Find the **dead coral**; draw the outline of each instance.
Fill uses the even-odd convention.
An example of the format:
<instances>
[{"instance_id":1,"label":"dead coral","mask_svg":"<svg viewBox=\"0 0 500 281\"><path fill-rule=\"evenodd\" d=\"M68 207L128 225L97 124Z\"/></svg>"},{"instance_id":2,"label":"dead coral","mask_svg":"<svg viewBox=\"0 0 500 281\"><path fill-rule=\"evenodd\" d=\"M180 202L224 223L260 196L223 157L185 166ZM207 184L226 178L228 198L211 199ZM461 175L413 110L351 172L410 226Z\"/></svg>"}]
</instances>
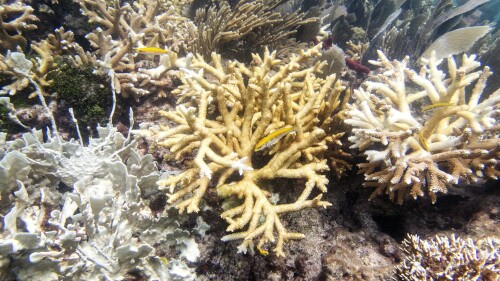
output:
<instances>
[{"instance_id":1,"label":"dead coral","mask_svg":"<svg viewBox=\"0 0 500 281\"><path fill-rule=\"evenodd\" d=\"M447 58L448 76L438 68L442 61L432 56L424 60L424 65L419 73L407 68L408 58L401 61L390 61L379 50L379 60L370 62L381 68L380 74L365 83L365 87L354 91L355 102L347 112L347 123L353 126L354 135L349 138L353 143L352 148L357 148L364 152L369 163L360 164L360 172L365 174L365 185L376 188L371 198L381 194L388 194L391 199L401 203L410 194L414 199L427 193L435 203L438 193L446 193L449 186L453 184L475 182L485 178L497 179L499 175L500 144L498 119L500 102L500 89L486 97L482 97L487 78L491 75L489 67L476 71L480 64L473 55L469 56L464 55L460 66L452 57Z\"/></svg>"},{"instance_id":2,"label":"dead coral","mask_svg":"<svg viewBox=\"0 0 500 281\"><path fill-rule=\"evenodd\" d=\"M338 98L343 88L333 74L323 79L315 76L326 64L318 61L313 67L300 69L301 65L311 58L319 55L319 45L291 58L290 62L278 68L280 61L275 58L275 53L265 52L264 56L254 55L252 67L233 61L223 67L220 55L212 54L212 63L208 63L200 56L193 60L191 67L199 72L186 70L182 85L176 92L182 100L197 108L179 104L175 112L160 112L163 117L177 125L171 128L163 127L159 130L145 130L141 133L151 136L160 146L168 148L178 160L186 154L195 154L192 167L177 175L171 175L159 181L160 188L169 188L169 201L182 211L198 212L201 200L210 186L215 186L220 197L239 198L237 205L220 214L229 224L227 231L235 233L224 236L223 241L244 240L239 247L239 252L253 251L254 240L258 240L257 247L262 254L266 253L265 246L271 242L276 242L274 250L278 256L284 256L283 245L287 240L303 238L303 234L287 231L280 219L281 214L311 207L327 207L329 203L321 200L328 181L323 173L329 170L324 154L330 143L339 143L340 135L326 134L331 121L331 115L340 104ZM295 202L278 204L269 187L270 180L282 178L305 180L305 184ZM266 157L262 155L268 155L269 161L255 167L251 160ZM259 152L256 147L263 143L265 148ZM277 132L285 132L280 140Z\"/></svg>"}]
</instances>

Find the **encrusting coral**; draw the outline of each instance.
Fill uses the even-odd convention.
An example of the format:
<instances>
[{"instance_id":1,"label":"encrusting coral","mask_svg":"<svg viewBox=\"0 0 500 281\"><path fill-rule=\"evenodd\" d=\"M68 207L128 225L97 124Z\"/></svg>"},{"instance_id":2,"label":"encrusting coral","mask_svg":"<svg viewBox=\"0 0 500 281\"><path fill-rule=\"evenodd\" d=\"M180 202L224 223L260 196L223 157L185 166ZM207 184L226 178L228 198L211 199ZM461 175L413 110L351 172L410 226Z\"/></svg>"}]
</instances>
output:
<instances>
[{"instance_id":1,"label":"encrusting coral","mask_svg":"<svg viewBox=\"0 0 500 281\"><path fill-rule=\"evenodd\" d=\"M161 188L169 188L169 199L180 211L198 212L200 203L208 188L214 185L219 196L224 198L231 197L241 199L220 215L229 223L227 231L236 232L222 237L223 241L244 239L239 248L240 252L253 251L254 241L258 239L257 248L262 254L266 254L266 244L276 242L274 250L278 256L284 256L283 245L286 240L303 238L304 234L287 231L281 220L280 215L310 207L325 207L331 204L321 200L328 181L323 173L329 170L325 154L329 143L339 143L340 134L331 134L329 128L332 114L340 104L338 98L343 88L333 74L323 79L315 75L325 66L325 62L316 62L313 67L301 68L309 59L319 55L320 45L291 57L290 62L280 66L280 61L275 58L275 52L270 53L266 50L263 56L253 55L252 67L231 60L224 68L220 55L213 53L210 65L200 56L192 59L191 70L184 69L183 83L175 93L187 104L179 105L174 112L160 112L163 117L178 126L136 131L154 138L158 145L168 148L178 159L191 152L195 157L191 167L181 173L163 178L158 182ZM292 186L282 187L291 195L298 187L301 191L295 202L278 204L272 193L272 181L278 179L305 179L305 187ZM265 163L257 164L260 158L271 158ZM297 181L289 181L290 185L298 185Z\"/></svg>"},{"instance_id":2,"label":"encrusting coral","mask_svg":"<svg viewBox=\"0 0 500 281\"><path fill-rule=\"evenodd\" d=\"M416 198L427 192L434 203L438 193L446 193L449 186L453 184L475 182L483 178L497 179L499 175L500 144L498 119L500 102L500 89L488 96L482 97L487 78L492 74L487 66L480 70L476 70L481 64L475 60L475 55L463 55L460 66L453 57L448 57L447 64L448 76L438 68L443 60L438 60L433 56L422 60L423 66L418 73L407 68L408 57L401 61L390 61L379 51L379 61L370 61L374 65L380 67L379 74L366 82L364 87L354 90L355 103L348 108L346 123L353 125L352 147L363 151L369 162L360 164L360 172L365 174L365 186L376 187L372 197L382 194L389 194L390 198L400 203L409 195Z\"/></svg>"},{"instance_id":3,"label":"encrusting coral","mask_svg":"<svg viewBox=\"0 0 500 281\"><path fill-rule=\"evenodd\" d=\"M455 235L448 236L439 236L429 239L422 239L415 235L411 235L403 241L403 249L407 256L396 268L397 280L417 280L422 281L429 280L498 280L500 277L500 239L493 237L489 237L481 239L465 238L455 237Z\"/></svg>"}]
</instances>

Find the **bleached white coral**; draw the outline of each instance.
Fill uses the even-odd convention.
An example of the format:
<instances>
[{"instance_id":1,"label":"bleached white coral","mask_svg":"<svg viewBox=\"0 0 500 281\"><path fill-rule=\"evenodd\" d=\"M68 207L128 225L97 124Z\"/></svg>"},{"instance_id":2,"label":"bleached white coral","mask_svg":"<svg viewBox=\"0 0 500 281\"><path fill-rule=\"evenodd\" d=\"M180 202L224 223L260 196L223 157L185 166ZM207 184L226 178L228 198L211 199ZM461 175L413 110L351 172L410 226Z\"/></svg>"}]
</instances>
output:
<instances>
[{"instance_id":1,"label":"bleached white coral","mask_svg":"<svg viewBox=\"0 0 500 281\"><path fill-rule=\"evenodd\" d=\"M3 228L0 234L0 264L3 269L9 267L15 276L6 276L20 280L42 279L47 280L67 280L75 278L83 280L93 280L99 277L108 280L122 279L128 274L135 272L142 274L149 279L166 280L175 279L178 271L189 269L183 259L194 262L199 255L197 245L188 232L180 229L179 217L173 209L156 216L143 198L143 190L153 191L157 189L156 183L159 179L159 173L151 155L141 156L136 151L136 143L116 131L114 127L98 128L101 137L88 140L89 144L85 146L74 140L58 142L54 137L44 143L41 132L24 134L22 139L4 143L3 152L0 156L0 171L2 198L2 210L8 210L3 220ZM166 264L157 250L173 247L182 253L179 257L170 257L175 263ZM188 270L187 279L194 279L194 273ZM65 193L61 189L72 190Z\"/></svg>"},{"instance_id":2,"label":"bleached white coral","mask_svg":"<svg viewBox=\"0 0 500 281\"><path fill-rule=\"evenodd\" d=\"M361 172L365 174L366 186L377 187L372 197L385 193L401 204L408 194L415 198L427 192L434 203L437 193L446 193L448 186L462 182L473 182L483 178L497 179L499 175L500 142L498 138L498 121L500 98L500 89L486 97L482 97L487 78L491 75L490 69L476 70L481 64L475 60L475 55L464 55L459 66L452 56L447 59L447 74L439 68L442 61L433 56L423 60L423 66L419 73L407 67L408 57L401 61L390 61L379 51L379 60L370 62L380 68L380 73L366 82L362 88L354 91L355 104L350 105L345 122L353 127L353 135L348 139L353 143L352 148L357 148L365 153L369 162L360 164Z\"/></svg>"}]
</instances>

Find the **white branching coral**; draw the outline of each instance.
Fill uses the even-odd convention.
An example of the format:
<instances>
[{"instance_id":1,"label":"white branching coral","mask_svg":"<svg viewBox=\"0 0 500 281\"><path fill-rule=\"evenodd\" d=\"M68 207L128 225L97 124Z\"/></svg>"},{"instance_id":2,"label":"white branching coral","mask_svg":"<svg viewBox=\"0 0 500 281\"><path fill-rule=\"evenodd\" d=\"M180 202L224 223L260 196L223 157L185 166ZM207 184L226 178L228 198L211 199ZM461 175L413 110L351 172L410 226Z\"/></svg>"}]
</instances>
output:
<instances>
[{"instance_id":1,"label":"white branching coral","mask_svg":"<svg viewBox=\"0 0 500 281\"><path fill-rule=\"evenodd\" d=\"M433 55L428 59L422 59L423 65L419 73L407 68L408 58L401 61L390 61L379 51L379 60L370 62L380 68L380 74L366 82L364 86L353 93L355 101L346 113L347 117L345 122L353 126L353 135L349 139L353 144L350 148L357 148L365 153L369 163L360 164L360 172L365 174L366 186L377 187L371 198L381 194L389 194L390 198L400 203L409 195L416 198L427 193L435 202L438 193L445 193L451 184L474 182L484 178L497 179L499 175L500 144L498 123L500 100L500 89L487 96L483 96L487 78L492 74L488 66L480 70L476 70L481 64L475 60L475 55L462 57L460 66L452 56L447 59L447 74L439 69L442 60L436 60Z\"/></svg>"},{"instance_id":2,"label":"white branching coral","mask_svg":"<svg viewBox=\"0 0 500 281\"><path fill-rule=\"evenodd\" d=\"M263 251L267 243L276 242L274 250L278 256L284 256L283 245L286 240L303 238L303 234L288 231L280 220L281 214L311 207L325 207L331 204L321 200L328 180L322 173L328 170L325 154L328 143L338 143L339 135L327 134L332 114L339 104L338 98L343 88L333 75L323 79L316 76L325 63L318 62L311 67L299 68L313 57L319 56L319 45L291 58L289 63L280 66L280 61L275 58L275 53L265 52L263 57L254 54L252 67L231 60L224 68L220 55L212 53L212 63L208 63L200 56L194 58L191 66L195 71L187 70L182 84L176 92L187 104L178 106L174 112L160 112L163 117L178 125L170 128L163 127L159 130L142 132L155 140L158 145L167 147L177 160L187 154L194 154L192 166L179 174L159 180L160 187L170 189L169 201L182 211L198 212L202 198L210 186L216 187L219 196L241 199L236 206L224 211L221 216L229 223L227 231L235 233L224 236L223 241L243 239L239 248L240 252L253 251L254 240L258 240L257 248ZM279 179L303 179L305 184L296 200L289 203L275 204L270 197L272 190L272 181ZM266 142L270 146L261 151L256 147L259 142ZM256 164L260 158L269 158L265 163Z\"/></svg>"},{"instance_id":3,"label":"white branching coral","mask_svg":"<svg viewBox=\"0 0 500 281\"><path fill-rule=\"evenodd\" d=\"M500 277L500 239L491 237L481 239L465 238L456 237L452 234L450 237L444 236L439 236L429 239L421 239L416 235L411 235L403 241L403 251L408 255L396 268L397 279L406 281L447 280L498 280Z\"/></svg>"}]
</instances>

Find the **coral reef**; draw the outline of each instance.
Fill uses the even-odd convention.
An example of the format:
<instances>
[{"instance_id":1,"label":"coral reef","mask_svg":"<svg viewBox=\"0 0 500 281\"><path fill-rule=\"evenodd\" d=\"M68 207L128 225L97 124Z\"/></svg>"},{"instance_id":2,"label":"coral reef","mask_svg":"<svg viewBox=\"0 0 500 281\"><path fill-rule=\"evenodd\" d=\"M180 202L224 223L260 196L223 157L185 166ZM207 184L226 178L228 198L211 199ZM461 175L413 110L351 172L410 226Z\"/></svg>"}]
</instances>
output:
<instances>
[{"instance_id":1,"label":"coral reef","mask_svg":"<svg viewBox=\"0 0 500 281\"><path fill-rule=\"evenodd\" d=\"M403 241L403 249L407 256L401 264L396 267L397 280L498 280L500 277L500 252L499 247L500 239L491 237L481 239L463 238L452 236L435 237L430 239L421 239L415 235L411 235Z\"/></svg>"},{"instance_id":2,"label":"coral reef","mask_svg":"<svg viewBox=\"0 0 500 281\"><path fill-rule=\"evenodd\" d=\"M274 250L278 256L284 256L283 245L286 240L303 238L303 234L287 231L279 218L281 214L309 207L327 207L329 203L321 200L321 194L309 199L315 188L321 193L326 192L327 178L321 173L329 170L325 157L327 143L338 143L340 136L328 132L332 114L340 104L338 97L343 89L339 81L335 82L335 74L322 79L314 75L325 66L326 62L318 62L308 68L299 68L309 59L319 55L320 44L313 48L293 56L287 64L277 67L280 62L275 57L275 53L265 52L263 57L254 54L251 68L237 62L228 62L226 67L222 66L221 57L213 52L211 65L200 56L192 60L191 70L185 69L183 84L174 92L188 104L179 105L175 112L160 112L163 117L178 126L136 131L155 140L158 145L168 148L177 160L187 154L195 154L192 167L176 175L172 175L159 181L160 188L170 188L169 201L182 211L197 212L202 198L209 187L214 186L219 196L240 198L220 215L229 223L227 231L234 232L223 237L224 241L243 239L238 251L253 250L254 240L258 239L257 249L266 254L266 243L275 242ZM305 179L305 186L293 203L278 203L272 192L272 181L279 179ZM268 161L259 163L257 158L268 157ZM287 190L288 195L296 190ZM275 233L279 236L276 242Z\"/></svg>"},{"instance_id":3,"label":"coral reef","mask_svg":"<svg viewBox=\"0 0 500 281\"><path fill-rule=\"evenodd\" d=\"M0 0L0 251L0 280L325 280L368 280L499 279L498 245L500 213L498 182L500 171L500 91L497 77L499 34L498 0L429 0L415 1L393 0L364 1L348 0L76 0L52 1ZM465 51L474 54L452 57ZM361 169L349 171L353 163Z\"/></svg>"},{"instance_id":4,"label":"coral reef","mask_svg":"<svg viewBox=\"0 0 500 281\"><path fill-rule=\"evenodd\" d=\"M8 51L5 55L0 54L0 73L9 79L10 84L5 85L0 91L0 95L13 95L26 89L32 90L29 86L31 80L38 84L40 87L30 94L30 98L36 97L39 90L44 96L48 96L48 88L51 82L48 76L52 71L56 70L59 65L56 61L61 61L63 56L74 55L73 61L78 64L90 63L90 61L85 60L86 56L83 48L74 42L74 37L72 32L66 32L62 27L40 42L35 42L31 44L31 49L35 50L36 56L28 56L34 58L26 59L26 54L22 52L12 52ZM20 65L21 61L25 65Z\"/></svg>"},{"instance_id":5,"label":"coral reef","mask_svg":"<svg viewBox=\"0 0 500 281\"><path fill-rule=\"evenodd\" d=\"M377 187L371 198L385 193L400 204L409 194L414 198L423 196L425 191L435 203L438 193L446 193L451 184L475 182L483 178L497 179L499 174L500 141L498 137L498 108L500 104L500 89L488 96L482 97L487 78L492 74L487 66L482 70L476 70L481 64L475 60L475 55L461 57L461 65L457 65L455 58L447 57L448 76L438 68L442 61L432 56L423 60L423 66L419 73L407 68L408 58L401 61L390 61L379 50L379 60L370 63L381 68L378 75L365 83L365 87L353 91L355 103L348 107L346 123L353 126L353 134L349 139L354 143L351 147L364 151L369 163L359 164L360 172L365 174L366 186Z\"/></svg>"},{"instance_id":6,"label":"coral reef","mask_svg":"<svg viewBox=\"0 0 500 281\"><path fill-rule=\"evenodd\" d=\"M31 48L35 51L38 57L32 61L34 68L31 78L38 82L43 90L51 83L47 78L48 73L57 68L62 60L74 66L82 66L91 65L95 69L95 73L113 77L115 91L126 97L131 95L136 98L154 92L161 96L165 96L167 89L172 84L167 72L178 67L185 67L189 60L190 56L179 58L177 52L186 52L185 44L193 35L194 26L186 19L176 13L176 9L170 2L144 1L136 1L133 5L126 3L120 6L118 1L113 4L99 0L93 1L77 1L82 9L82 13L89 18L89 23L99 26L86 36L94 50L86 52L79 44L75 42L73 33L62 28L58 29L46 39L32 44ZM9 64L10 57L1 55L0 71L5 75L11 76L14 80L11 85L4 86L2 92L12 95L26 87L28 83L26 79L17 79ZM143 46L165 48L161 54L138 54L135 50Z\"/></svg>"}]
</instances>

